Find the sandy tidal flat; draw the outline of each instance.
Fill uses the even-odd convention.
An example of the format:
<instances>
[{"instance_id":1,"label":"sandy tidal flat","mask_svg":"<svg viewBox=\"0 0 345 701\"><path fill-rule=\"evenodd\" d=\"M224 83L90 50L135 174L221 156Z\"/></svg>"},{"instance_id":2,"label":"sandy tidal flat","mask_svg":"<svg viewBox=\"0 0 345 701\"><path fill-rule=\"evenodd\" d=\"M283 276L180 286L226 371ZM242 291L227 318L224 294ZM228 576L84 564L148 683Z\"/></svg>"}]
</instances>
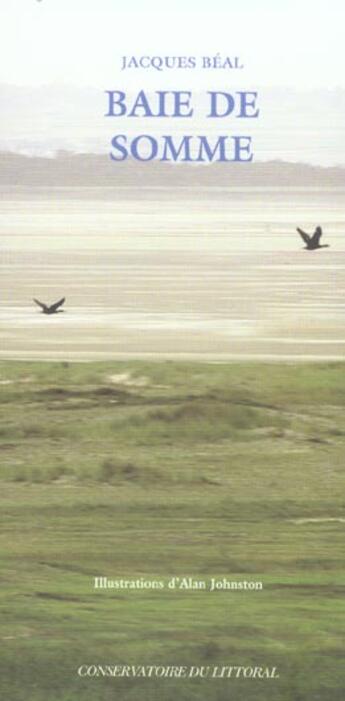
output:
<instances>
[{"instance_id":1,"label":"sandy tidal flat","mask_svg":"<svg viewBox=\"0 0 345 701\"><path fill-rule=\"evenodd\" d=\"M217 191L217 197L206 191L203 198L193 198L188 190L169 195L162 190L148 190L147 200L116 196L112 201L109 191L89 193L86 199L81 192L55 192L51 199L39 190L34 190L21 200L7 195L0 205L0 222L3 233L0 271L2 283L0 334L2 357L44 359L51 358L82 359L148 356L227 359L340 359L344 357L345 225L341 191L290 190L280 192L266 189ZM312 232L317 224L322 224L329 248L313 252L306 252L294 228L299 225ZM50 317L44 316L31 300L35 297L49 303L62 296L67 298L64 312Z\"/></svg>"}]
</instances>

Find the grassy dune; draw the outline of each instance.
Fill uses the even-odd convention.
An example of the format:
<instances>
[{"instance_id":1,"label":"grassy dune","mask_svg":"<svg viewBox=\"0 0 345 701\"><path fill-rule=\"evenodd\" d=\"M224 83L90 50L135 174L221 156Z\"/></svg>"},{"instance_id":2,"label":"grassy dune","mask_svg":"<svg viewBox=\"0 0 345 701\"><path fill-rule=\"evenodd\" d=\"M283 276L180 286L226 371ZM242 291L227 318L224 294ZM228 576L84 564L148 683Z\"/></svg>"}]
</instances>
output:
<instances>
[{"instance_id":1,"label":"grassy dune","mask_svg":"<svg viewBox=\"0 0 345 701\"><path fill-rule=\"evenodd\" d=\"M343 572L344 526L345 365L340 363L312 365L141 363L0 363L1 419L0 431L1 529L1 676L6 701L159 701L228 701L341 701L345 688L342 654L344 576ZM80 664L150 664L278 666L278 680L221 680L79 679L75 671ZM162 579L166 585L172 575L210 581L210 577L263 582L263 591L119 590L93 591L93 577Z\"/></svg>"}]
</instances>

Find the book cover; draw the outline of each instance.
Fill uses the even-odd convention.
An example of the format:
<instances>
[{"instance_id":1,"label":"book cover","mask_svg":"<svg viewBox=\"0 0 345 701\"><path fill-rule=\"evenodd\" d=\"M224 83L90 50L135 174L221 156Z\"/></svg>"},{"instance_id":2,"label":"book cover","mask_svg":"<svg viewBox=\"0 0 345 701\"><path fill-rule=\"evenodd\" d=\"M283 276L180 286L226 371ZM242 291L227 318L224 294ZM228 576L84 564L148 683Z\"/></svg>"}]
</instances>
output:
<instances>
[{"instance_id":1,"label":"book cover","mask_svg":"<svg viewBox=\"0 0 345 701\"><path fill-rule=\"evenodd\" d=\"M0 8L1 100L0 166L1 279L0 320L1 640L1 689L5 701L340 701L344 694L343 644L344 422L344 93L343 5L339 2L250 0L207 3L177 0L170 8L152 0L127 0L10 0Z\"/></svg>"}]
</instances>

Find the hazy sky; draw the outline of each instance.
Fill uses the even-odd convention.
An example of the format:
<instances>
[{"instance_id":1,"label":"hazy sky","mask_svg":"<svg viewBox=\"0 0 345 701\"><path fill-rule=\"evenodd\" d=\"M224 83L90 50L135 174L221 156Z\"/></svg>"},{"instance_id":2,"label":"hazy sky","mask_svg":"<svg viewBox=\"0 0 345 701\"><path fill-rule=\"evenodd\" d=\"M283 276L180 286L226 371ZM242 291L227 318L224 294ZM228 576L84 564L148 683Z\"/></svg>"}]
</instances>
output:
<instances>
[{"instance_id":1,"label":"hazy sky","mask_svg":"<svg viewBox=\"0 0 345 701\"><path fill-rule=\"evenodd\" d=\"M205 120L206 111L196 103L210 90L234 92L238 90L258 90L260 118L248 126L255 141L255 157L262 160L277 158L327 165L345 162L345 142L344 106L345 100L345 53L343 39L345 20L345 0L195 0L175 0L170 11L162 0L82 0L0 0L0 90L1 112L0 148L34 154L48 154L62 148L80 151L108 151L111 137L117 133L165 133L166 128L180 136L184 133L239 133L247 126L230 119L218 124L217 120ZM134 97L141 88L153 93L160 90L191 90L196 107L193 120L167 120L104 119L107 104L104 90L121 90ZM173 70L137 69L121 70L123 56L195 56L199 63L202 56L213 56L219 53L222 57L238 55L244 66L243 70Z\"/></svg>"},{"instance_id":2,"label":"hazy sky","mask_svg":"<svg viewBox=\"0 0 345 701\"><path fill-rule=\"evenodd\" d=\"M0 82L26 86L43 85L49 83L63 83L107 88L119 83L120 56L125 55L210 55L220 52L224 55L240 55L245 67L240 80L251 84L314 88L323 87L332 88L345 86L343 35L345 23L344 0L174 0L173 11L166 11L167 5L160 0L71 0L1 0L0 19ZM141 70L140 75L148 84L157 83L157 72ZM215 84L224 83L224 71L211 71ZM202 86L206 74L193 72L193 84ZM134 84L138 81L139 73L126 71L126 79ZM178 76L179 84L190 81L190 74L181 71ZM232 72L231 81L240 79ZM176 74L168 79L177 82Z\"/></svg>"}]
</instances>

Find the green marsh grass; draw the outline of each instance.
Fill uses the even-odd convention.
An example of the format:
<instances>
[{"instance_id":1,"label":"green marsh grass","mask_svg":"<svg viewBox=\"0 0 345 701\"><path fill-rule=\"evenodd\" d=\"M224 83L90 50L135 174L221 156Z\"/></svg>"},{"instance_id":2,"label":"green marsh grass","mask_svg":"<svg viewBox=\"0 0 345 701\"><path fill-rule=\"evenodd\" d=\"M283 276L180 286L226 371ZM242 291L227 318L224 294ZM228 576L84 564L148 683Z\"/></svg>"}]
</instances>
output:
<instances>
[{"instance_id":1,"label":"green marsh grass","mask_svg":"<svg viewBox=\"0 0 345 701\"><path fill-rule=\"evenodd\" d=\"M1 679L5 701L159 701L342 701L344 696L343 643L345 582L343 573L344 523L345 364L337 363L295 365L261 364L209 364L135 361L119 363L30 363L4 362L0 364L1 421L0 426L1 538ZM80 664L148 664L278 666L280 677L275 681L225 680L79 679L75 671ZM94 591L94 576L129 579L184 577L263 581L261 592L140 590Z\"/></svg>"}]
</instances>

